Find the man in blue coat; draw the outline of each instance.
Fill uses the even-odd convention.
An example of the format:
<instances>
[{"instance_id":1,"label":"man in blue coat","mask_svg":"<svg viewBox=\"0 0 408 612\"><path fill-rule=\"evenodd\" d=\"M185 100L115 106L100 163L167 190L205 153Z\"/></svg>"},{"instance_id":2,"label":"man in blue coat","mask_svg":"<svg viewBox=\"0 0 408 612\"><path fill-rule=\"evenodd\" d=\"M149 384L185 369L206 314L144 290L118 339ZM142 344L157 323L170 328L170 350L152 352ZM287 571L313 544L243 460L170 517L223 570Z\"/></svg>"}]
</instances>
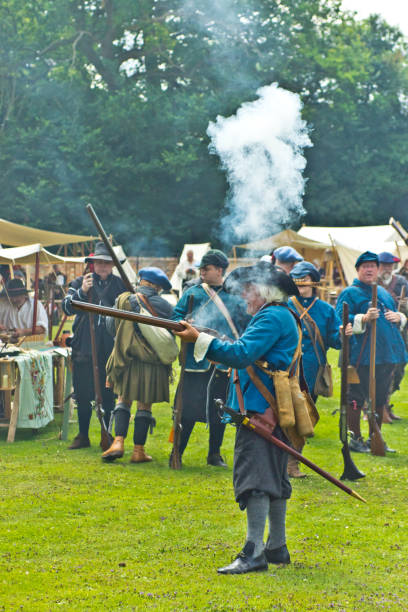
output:
<instances>
[{"instance_id":1,"label":"man in blue coat","mask_svg":"<svg viewBox=\"0 0 408 612\"><path fill-rule=\"evenodd\" d=\"M317 297L315 287L320 281L320 273L312 263L303 261L295 265L290 274L297 284L300 295L299 299L295 297L289 300L289 305L300 317L302 324L302 347L304 372L307 384L312 397L316 402L318 393L315 388L316 379L320 365L327 363L327 350L331 347L337 349L341 348L340 328L341 321L333 306Z\"/></svg>"},{"instance_id":2,"label":"man in blue coat","mask_svg":"<svg viewBox=\"0 0 408 612\"><path fill-rule=\"evenodd\" d=\"M357 276L352 285L343 290L338 298L336 310L340 317L344 300L349 304L349 313L354 335L351 347L350 363L356 367L361 383L350 385L348 420L349 429L352 433L349 444L350 450L358 452L370 452L361 435L360 422L361 411L364 404L369 398L370 328L371 321L377 320L375 377L376 385L376 419L380 429L382 425L384 405L387 401L394 368L398 364L406 363L407 356L403 340L400 331L406 324L406 316L402 313L396 311L395 302L389 293L382 287L378 286L378 308L373 308L371 304L372 284L377 282L379 266L378 254L367 251L358 257L355 265L357 272ZM386 444L386 450L394 452L389 448Z\"/></svg>"},{"instance_id":3,"label":"man in blue coat","mask_svg":"<svg viewBox=\"0 0 408 612\"><path fill-rule=\"evenodd\" d=\"M206 333L200 333L188 323L185 331L178 334L185 341L194 343L193 356L197 364L204 359L209 359L236 369L245 411L249 413L264 413L270 404L254 383L246 368L252 365L256 375L274 396L274 386L272 378L256 365L257 360L267 361L269 370L288 370L298 345L299 333L295 318L287 306L288 295L299 294L291 278L271 264L264 261L251 266L234 270L226 280L225 287L228 292L241 294L247 304L247 309L252 318L242 336L233 343L222 341ZM285 526L286 500L291 496L291 487L287 473L287 454L277 447L247 428L241 426L237 429L234 453L234 487L235 497L241 509L246 509L247 519L247 535L245 544L242 550L231 564L218 570L222 574L239 574L267 569L268 563L280 564L290 562L290 556L286 545ZM236 383L230 391L229 402L233 409L240 411L240 392ZM278 424L274 430L274 435L287 443L287 438ZM269 537L264 548L263 537L266 521L269 516Z\"/></svg>"},{"instance_id":4,"label":"man in blue coat","mask_svg":"<svg viewBox=\"0 0 408 612\"><path fill-rule=\"evenodd\" d=\"M300 317L302 325L302 344L303 366L304 373L308 387L314 401L317 400L318 392L316 381L320 366L327 365L327 350L331 347L337 349L341 349L340 328L341 322L333 306L318 298L316 294L316 287L320 280L320 273L311 262L303 261L296 264L289 274L295 280L301 297L292 297L289 301L289 305ZM301 478L306 476L299 469L299 462L291 456L288 463L288 473L291 478ZM296 448L300 453L302 448Z\"/></svg>"},{"instance_id":5,"label":"man in blue coat","mask_svg":"<svg viewBox=\"0 0 408 612\"><path fill-rule=\"evenodd\" d=\"M227 293L223 287L223 276L229 264L227 256L221 251L212 249L205 254L200 263L200 281L186 290L178 302L173 312L172 319L178 321L188 317L197 325L214 329L221 334L232 338L237 337L243 332L250 318L246 312L246 305L240 297ZM227 467L220 453L225 427L215 409L213 397L225 400L229 381L228 369L225 365L213 366L208 359L203 359L198 362L194 359L193 347L189 346L187 351L182 396L183 409L181 423L182 427L179 450L181 458L196 422L209 422L209 446L207 462L211 466ZM189 303L192 303L192 311L189 312Z\"/></svg>"}]
</instances>

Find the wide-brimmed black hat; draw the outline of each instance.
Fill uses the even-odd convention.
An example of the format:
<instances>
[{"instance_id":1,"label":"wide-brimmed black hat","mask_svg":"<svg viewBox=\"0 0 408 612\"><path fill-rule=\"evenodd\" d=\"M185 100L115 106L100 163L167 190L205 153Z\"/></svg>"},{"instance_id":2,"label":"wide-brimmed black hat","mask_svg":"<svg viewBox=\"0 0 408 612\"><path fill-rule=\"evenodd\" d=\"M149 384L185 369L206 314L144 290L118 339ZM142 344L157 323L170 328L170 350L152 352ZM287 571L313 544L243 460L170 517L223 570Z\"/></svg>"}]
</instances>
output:
<instances>
[{"instance_id":1,"label":"wide-brimmed black hat","mask_svg":"<svg viewBox=\"0 0 408 612\"><path fill-rule=\"evenodd\" d=\"M9 279L6 283L5 287L0 293L1 298L9 296L26 295L28 294L28 291L21 279L17 278L12 278L14 279Z\"/></svg>"},{"instance_id":2,"label":"wide-brimmed black hat","mask_svg":"<svg viewBox=\"0 0 408 612\"><path fill-rule=\"evenodd\" d=\"M107 248L103 242L97 242L95 248L94 252L85 258L85 262L94 262L95 260L99 260L108 261L112 262L113 260Z\"/></svg>"},{"instance_id":3,"label":"wide-brimmed black hat","mask_svg":"<svg viewBox=\"0 0 408 612\"><path fill-rule=\"evenodd\" d=\"M280 269L268 262L264 261L258 261L255 265L236 268L228 275L224 282L224 288L228 293L239 294L242 292L242 285L246 283L269 286L275 286L288 296L299 296L299 292L297 287L292 278Z\"/></svg>"}]
</instances>

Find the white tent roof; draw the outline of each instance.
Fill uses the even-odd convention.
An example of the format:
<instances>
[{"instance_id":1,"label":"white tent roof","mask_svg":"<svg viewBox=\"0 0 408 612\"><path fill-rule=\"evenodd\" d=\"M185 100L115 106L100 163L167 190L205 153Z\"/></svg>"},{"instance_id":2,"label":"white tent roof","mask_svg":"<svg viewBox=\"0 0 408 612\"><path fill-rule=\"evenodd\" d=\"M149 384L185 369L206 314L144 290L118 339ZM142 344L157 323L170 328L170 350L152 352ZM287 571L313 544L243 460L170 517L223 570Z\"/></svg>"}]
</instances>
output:
<instances>
[{"instance_id":1,"label":"white tent roof","mask_svg":"<svg viewBox=\"0 0 408 612\"><path fill-rule=\"evenodd\" d=\"M36 255L39 254L39 262L42 264L52 264L56 263L63 264L65 259L48 251L38 243L25 246L9 248L0 248L0 263L5 264L12 264L16 263L21 264L34 264L36 261Z\"/></svg>"},{"instance_id":2,"label":"white tent roof","mask_svg":"<svg viewBox=\"0 0 408 612\"><path fill-rule=\"evenodd\" d=\"M4 219L0 219L0 243L12 246L23 246L27 244L40 243L45 246L60 245L93 241L97 237L86 235L74 235L57 232L48 231L21 225L8 221Z\"/></svg>"},{"instance_id":3,"label":"white tent roof","mask_svg":"<svg viewBox=\"0 0 408 612\"><path fill-rule=\"evenodd\" d=\"M357 245L359 252L370 250L377 253L385 250L393 252L392 249L396 250L397 246L401 248L404 244L399 235L390 225L349 227L330 227L308 226L304 225L298 232L299 235L330 245L331 245L331 239L355 250Z\"/></svg>"},{"instance_id":4,"label":"white tent roof","mask_svg":"<svg viewBox=\"0 0 408 612\"><path fill-rule=\"evenodd\" d=\"M357 258L361 253L368 250L378 254L384 251L391 252L402 260L408 259L408 248L401 239L399 234L390 225L347 227L331 227L307 226L305 225L297 232L302 236L318 241L322 242L330 246L334 245L339 257L348 283L350 284L356 275L354 265Z\"/></svg>"}]
</instances>

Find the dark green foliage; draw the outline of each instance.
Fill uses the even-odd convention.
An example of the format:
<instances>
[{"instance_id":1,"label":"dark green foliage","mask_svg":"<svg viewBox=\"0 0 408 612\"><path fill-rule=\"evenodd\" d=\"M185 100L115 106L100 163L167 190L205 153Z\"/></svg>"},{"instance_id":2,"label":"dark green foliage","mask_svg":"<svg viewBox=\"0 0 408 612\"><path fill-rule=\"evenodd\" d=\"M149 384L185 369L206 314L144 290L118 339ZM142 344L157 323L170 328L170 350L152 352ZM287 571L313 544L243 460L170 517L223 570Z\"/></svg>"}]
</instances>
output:
<instances>
[{"instance_id":1,"label":"dark green foliage","mask_svg":"<svg viewBox=\"0 0 408 612\"><path fill-rule=\"evenodd\" d=\"M134 253L174 254L184 242L217 241L217 224L222 214L227 187L216 158L208 154L207 125L219 115L230 116L243 101L255 99L257 87L274 82L301 95L304 102L304 118L311 124L314 147L307 151L306 223L339 225L386 223L391 214L408 224L407 51L400 33L375 17L361 23L341 12L339 0L210 0L199 4L191 0L98 0L94 1L5 0L0 7L0 189L2 195L0 217L48 229L86 233L94 231L83 207L90 200L108 229Z\"/></svg>"}]
</instances>

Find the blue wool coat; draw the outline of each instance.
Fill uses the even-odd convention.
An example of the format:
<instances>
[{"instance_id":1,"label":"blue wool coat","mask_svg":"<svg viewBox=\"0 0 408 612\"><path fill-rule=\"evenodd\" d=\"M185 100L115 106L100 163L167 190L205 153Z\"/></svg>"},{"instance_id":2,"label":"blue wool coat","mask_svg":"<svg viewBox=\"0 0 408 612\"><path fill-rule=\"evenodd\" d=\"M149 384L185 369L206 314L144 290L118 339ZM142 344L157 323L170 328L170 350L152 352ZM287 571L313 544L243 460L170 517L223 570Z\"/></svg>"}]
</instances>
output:
<instances>
[{"instance_id":1,"label":"blue wool coat","mask_svg":"<svg viewBox=\"0 0 408 612\"><path fill-rule=\"evenodd\" d=\"M193 309L190 316L194 325L210 328L215 330L221 334L233 338L233 334L227 321L218 308L205 291L201 284L197 284L185 291L173 311L172 319L178 321L186 318L188 311L188 304L190 296L194 297ZM247 313L246 303L239 297L229 294L219 287L211 287L216 291L228 310L232 320L239 334L243 332L251 318ZM211 366L210 362L206 358L197 363L194 358L194 345L189 344L187 349L186 362L186 371L190 371L203 372L208 371ZM224 365L220 365L219 369L226 371L229 368Z\"/></svg>"},{"instance_id":2,"label":"blue wool coat","mask_svg":"<svg viewBox=\"0 0 408 612\"><path fill-rule=\"evenodd\" d=\"M341 341L339 329L341 322L334 308L329 304L318 298L308 312L315 322L321 334L325 348L324 353L319 342L316 341L316 346L321 364L326 364L326 353L329 347L337 349L341 349ZM313 393L319 366L319 362L317 358L309 332L305 322L306 317L301 318L303 335L302 339L303 369L307 384L311 393ZM314 296L309 298L298 298L301 305L306 309L308 308L315 298ZM290 298L289 306L299 315L292 300ZM309 328L313 329L310 323Z\"/></svg>"},{"instance_id":3,"label":"blue wool coat","mask_svg":"<svg viewBox=\"0 0 408 612\"><path fill-rule=\"evenodd\" d=\"M395 311L395 302L391 295L382 287L378 285L378 307L381 313L377 320L376 343L376 364L390 364L405 363L408 358L398 324L397 325L386 320L385 315L386 310ZM341 316L344 301L349 304L349 321L354 324L354 319L357 314L365 314L371 305L371 286L354 278L353 284L342 291L339 295L335 311ZM367 324L365 333L354 335L351 345L350 358L351 364L356 365L360 352L361 357L358 365L369 365L370 355L370 332L371 326ZM361 352L364 340L367 336L362 353Z\"/></svg>"},{"instance_id":4,"label":"blue wool coat","mask_svg":"<svg viewBox=\"0 0 408 612\"><path fill-rule=\"evenodd\" d=\"M298 344L298 327L294 317L285 306L268 305L261 308L252 318L242 336L233 343L224 342L215 338L208 347L206 356L210 359L221 363L226 366L238 369L238 373L246 410L260 413L264 413L269 404L252 382L245 368L259 359L266 360L271 370L285 370L289 367ZM274 394L274 387L272 379L254 365L255 372L270 391ZM234 410L239 411L238 401L235 390L235 385L231 385L230 395L227 402Z\"/></svg>"}]
</instances>

